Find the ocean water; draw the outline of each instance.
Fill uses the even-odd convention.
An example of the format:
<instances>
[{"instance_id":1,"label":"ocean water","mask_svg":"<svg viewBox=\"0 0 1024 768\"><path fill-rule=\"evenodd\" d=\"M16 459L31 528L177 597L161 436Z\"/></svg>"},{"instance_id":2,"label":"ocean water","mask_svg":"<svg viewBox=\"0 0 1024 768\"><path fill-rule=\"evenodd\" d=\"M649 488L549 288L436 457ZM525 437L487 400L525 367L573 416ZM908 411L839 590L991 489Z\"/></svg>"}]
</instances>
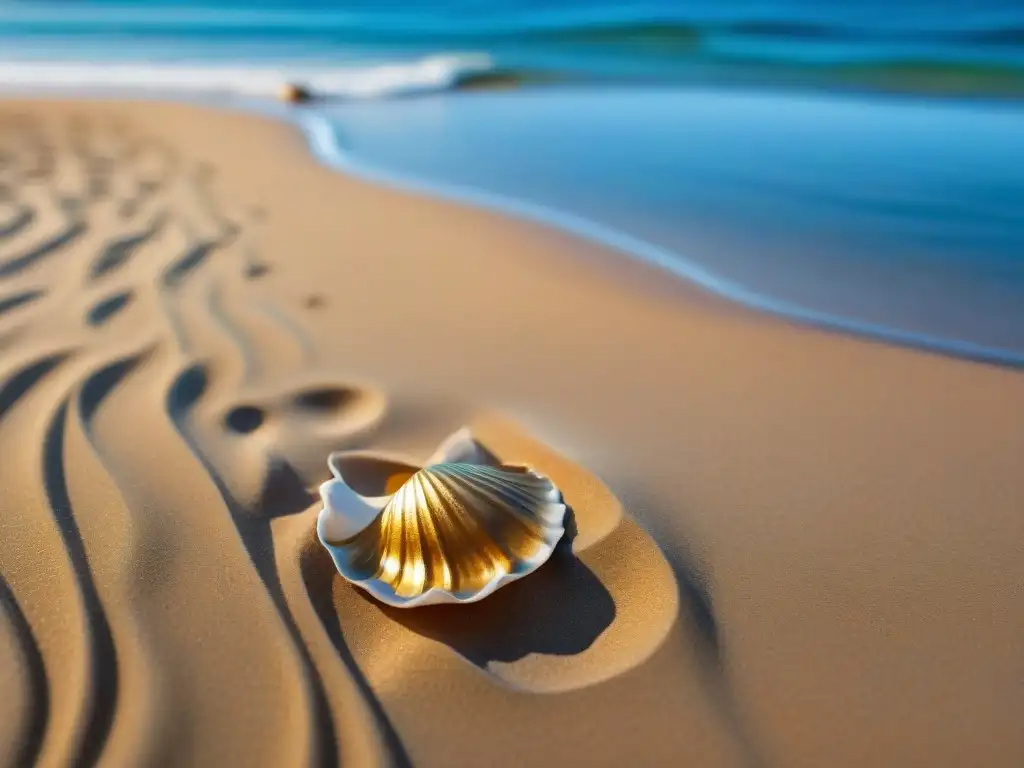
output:
<instances>
[{"instance_id":1,"label":"ocean water","mask_svg":"<svg viewBox=\"0 0 1024 768\"><path fill-rule=\"evenodd\" d=\"M758 82L825 77L831 81L878 82L888 77L925 85L951 79L1013 88L1024 64L1024 4L1016 0L904 0L898 4L874 0L578 0L427 0L384 2L373 0L188 0L176 2L132 2L113 0L8 0L0 6L0 49L3 59L31 62L59 60L147 61L168 64L235 64L242 62L329 69L343 62L391 61L441 52L469 51L487 53L495 67L513 76Z\"/></svg>"},{"instance_id":2,"label":"ocean water","mask_svg":"<svg viewBox=\"0 0 1024 768\"><path fill-rule=\"evenodd\" d=\"M726 298L800 321L990 361L1017 364L1024 359L1024 113L1012 105L872 98L868 96L756 92L659 86L588 89L568 87L358 103L327 109L332 136L321 140L326 158L339 158L344 170L389 169L374 178L420 189L546 222L639 256Z\"/></svg>"},{"instance_id":3,"label":"ocean water","mask_svg":"<svg viewBox=\"0 0 1024 768\"><path fill-rule=\"evenodd\" d=\"M103 2L13 2L0 5L0 81L6 88L196 98L295 120L324 161L350 173L539 220L615 247L728 298L802 322L1003 364L1024 365L1024 69L1024 4L1017 0L858 2L839 0L600 2L592 0L449 0L445 2ZM287 110L268 99L285 80L301 80L329 98L313 106ZM463 86L488 84L520 87L461 93Z\"/></svg>"}]
</instances>

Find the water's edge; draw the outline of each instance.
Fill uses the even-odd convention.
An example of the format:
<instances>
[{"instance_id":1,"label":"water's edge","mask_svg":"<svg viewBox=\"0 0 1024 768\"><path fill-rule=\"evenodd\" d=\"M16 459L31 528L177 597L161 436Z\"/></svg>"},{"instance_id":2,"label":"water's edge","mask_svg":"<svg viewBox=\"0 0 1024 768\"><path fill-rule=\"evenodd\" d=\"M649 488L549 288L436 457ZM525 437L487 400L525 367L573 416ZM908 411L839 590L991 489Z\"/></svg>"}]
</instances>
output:
<instances>
[{"instance_id":1,"label":"water's edge","mask_svg":"<svg viewBox=\"0 0 1024 768\"><path fill-rule=\"evenodd\" d=\"M763 295L713 273L681 255L634 236L573 214L474 188L430 181L361 161L343 148L333 124L324 116L315 113L283 115L303 132L314 155L322 164L356 178L384 186L452 201L556 228L584 240L642 260L717 296L755 310L802 324L883 342L985 363L1024 369L1024 358L1010 350L903 331L819 312ZM281 115L270 112L271 117L282 119Z\"/></svg>"},{"instance_id":2,"label":"water's edge","mask_svg":"<svg viewBox=\"0 0 1024 768\"><path fill-rule=\"evenodd\" d=\"M571 213L472 187L435 181L362 160L345 149L331 120L311 107L290 108L261 99L242 98L226 100L212 94L148 93L118 88L57 88L47 89L0 88L0 96L42 100L47 98L104 99L182 103L251 114L281 122L300 130L313 156L324 166L354 178L385 187L442 199L558 229L575 237L643 261L725 300L795 323L885 343L1013 369L1024 369L1024 355L1009 349L978 344L869 323L806 308L794 303L775 299L719 275L679 253L595 221Z\"/></svg>"}]
</instances>

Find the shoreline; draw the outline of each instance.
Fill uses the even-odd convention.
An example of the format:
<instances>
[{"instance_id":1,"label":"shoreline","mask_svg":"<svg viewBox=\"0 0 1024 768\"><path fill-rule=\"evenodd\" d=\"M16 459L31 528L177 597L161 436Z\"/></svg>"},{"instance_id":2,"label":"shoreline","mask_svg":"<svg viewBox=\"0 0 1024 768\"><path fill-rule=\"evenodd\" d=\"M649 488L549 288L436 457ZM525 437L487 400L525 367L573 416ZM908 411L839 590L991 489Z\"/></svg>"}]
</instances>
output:
<instances>
[{"instance_id":1,"label":"shoreline","mask_svg":"<svg viewBox=\"0 0 1024 768\"><path fill-rule=\"evenodd\" d=\"M821 313L769 297L719 276L678 254L626 233L570 213L475 188L446 184L406 175L402 172L362 163L346 152L338 141L336 130L330 120L319 115L299 115L291 122L306 136L313 154L326 166L366 181L413 193L424 194L552 227L580 239L620 253L625 258L641 261L722 299L764 314L818 329L847 334L865 339L1017 369L1024 368L1024 356L1011 351L907 332Z\"/></svg>"},{"instance_id":2,"label":"shoreline","mask_svg":"<svg viewBox=\"0 0 1024 768\"><path fill-rule=\"evenodd\" d=\"M324 166L342 174L385 187L446 200L546 226L618 253L629 262L640 262L721 299L753 311L805 326L893 345L1013 369L1024 369L1024 352L867 322L804 307L797 303L774 298L721 275L678 252L591 219L551 206L470 186L434 180L380 164L364 161L344 149L332 120L320 110L331 102L313 102L297 106L283 105L271 99L209 93L155 94L115 88L83 88L46 90L38 97L8 88L0 92L0 98L24 98L46 100L142 101L147 103L193 105L268 118L298 130L304 136L311 154ZM828 95L832 99L890 99L891 94L850 92ZM736 92L780 98L795 95L739 88ZM412 99L447 94L458 98L458 89L434 94L412 95ZM696 92L717 93L719 89L711 86L696 88ZM1007 101L1006 108L1015 109L1017 105ZM999 108L1000 101L985 103Z\"/></svg>"},{"instance_id":3,"label":"shoreline","mask_svg":"<svg viewBox=\"0 0 1024 768\"><path fill-rule=\"evenodd\" d=\"M87 742L102 762L266 765L347 762L440 766L519 763L528 735L546 765L609 761L709 766L1020 765L1019 606L1024 383L1014 371L798 326L750 311L550 227L360 181L321 165L297 129L265 117L178 103L6 101L7 128L29 127L52 141L26 140L26 157L51 155L58 174L35 165L17 194L40 215L2 244L6 295L29 297L5 313L0 446L16 459L0 468L8 489L1 554L0 672L28 657L46 674L14 675L1 726L55 764ZM563 489L578 526L569 554L475 605L404 612L383 608L340 579L313 531L327 452L347 448L426 459L443 438L466 423L504 460L534 465ZM81 215L90 226L74 239L62 232ZM82 163L81 152L109 153L114 163Z\"/></svg>"}]
</instances>

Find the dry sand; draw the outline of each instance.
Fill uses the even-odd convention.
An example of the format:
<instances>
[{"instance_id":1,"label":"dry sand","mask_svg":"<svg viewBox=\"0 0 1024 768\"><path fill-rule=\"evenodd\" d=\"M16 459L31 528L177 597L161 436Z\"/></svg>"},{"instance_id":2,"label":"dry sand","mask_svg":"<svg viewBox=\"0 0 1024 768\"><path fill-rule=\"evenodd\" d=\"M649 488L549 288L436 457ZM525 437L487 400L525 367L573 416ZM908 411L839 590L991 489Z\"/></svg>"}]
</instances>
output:
<instances>
[{"instance_id":1,"label":"dry sand","mask_svg":"<svg viewBox=\"0 0 1024 768\"><path fill-rule=\"evenodd\" d=\"M795 327L717 301L622 257L532 225L358 183L315 165L298 135L283 125L183 105L9 102L0 109L0 489L0 761L5 765L367 765L1018 766L1024 763L1024 378L1019 373ZM577 517L572 550L478 605L401 610L383 608L339 578L314 536L315 486L327 476L326 453L348 446L424 458L441 438L466 422L501 459L529 462L556 479Z\"/></svg>"}]
</instances>

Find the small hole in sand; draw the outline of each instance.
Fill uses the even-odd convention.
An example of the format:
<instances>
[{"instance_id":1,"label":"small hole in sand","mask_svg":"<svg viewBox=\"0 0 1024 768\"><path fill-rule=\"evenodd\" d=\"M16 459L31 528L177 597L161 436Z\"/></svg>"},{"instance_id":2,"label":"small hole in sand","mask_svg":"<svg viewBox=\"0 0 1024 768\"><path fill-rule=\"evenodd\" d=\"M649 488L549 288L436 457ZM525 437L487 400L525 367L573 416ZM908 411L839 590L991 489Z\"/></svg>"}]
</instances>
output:
<instances>
[{"instance_id":1,"label":"small hole in sand","mask_svg":"<svg viewBox=\"0 0 1024 768\"><path fill-rule=\"evenodd\" d=\"M323 296L315 294L307 297L304 303L306 308L314 310L321 308L327 303Z\"/></svg>"},{"instance_id":2,"label":"small hole in sand","mask_svg":"<svg viewBox=\"0 0 1024 768\"><path fill-rule=\"evenodd\" d=\"M253 432L261 426L265 416L263 410L254 406L242 405L244 406L238 406L229 411L225 418L225 423L228 428L236 433L245 434Z\"/></svg>"},{"instance_id":3,"label":"small hole in sand","mask_svg":"<svg viewBox=\"0 0 1024 768\"><path fill-rule=\"evenodd\" d=\"M246 267L245 274L246 278L251 279L257 279L265 275L269 272L270 268L267 264L254 262L250 264Z\"/></svg>"},{"instance_id":4,"label":"small hole in sand","mask_svg":"<svg viewBox=\"0 0 1024 768\"><path fill-rule=\"evenodd\" d=\"M294 405L302 409L325 412L326 411L337 411L349 404L358 394L352 390L338 387L325 387L301 392L294 397Z\"/></svg>"}]
</instances>

